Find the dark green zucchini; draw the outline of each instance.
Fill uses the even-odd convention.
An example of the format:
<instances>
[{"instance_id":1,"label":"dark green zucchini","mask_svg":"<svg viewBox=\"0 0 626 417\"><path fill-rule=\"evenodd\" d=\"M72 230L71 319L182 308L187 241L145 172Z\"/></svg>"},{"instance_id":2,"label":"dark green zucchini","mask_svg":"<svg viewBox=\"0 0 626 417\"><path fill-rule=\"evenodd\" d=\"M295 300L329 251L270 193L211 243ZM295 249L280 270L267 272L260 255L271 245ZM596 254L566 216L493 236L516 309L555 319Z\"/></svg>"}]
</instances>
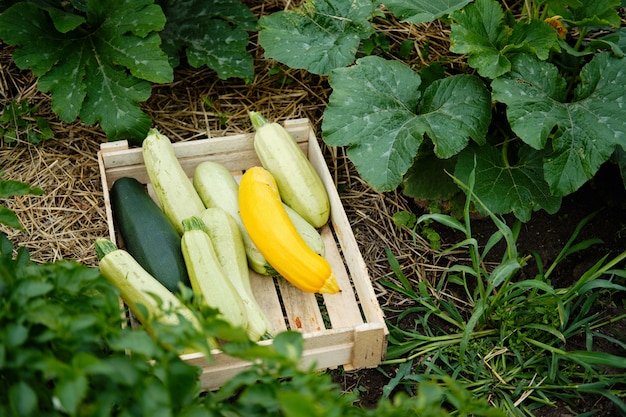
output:
<instances>
[{"instance_id":1,"label":"dark green zucchini","mask_svg":"<svg viewBox=\"0 0 626 417\"><path fill-rule=\"evenodd\" d=\"M111 189L110 196L114 220L118 231L124 242L125 248L141 266L172 292L177 292L179 281L190 287L189 279L181 249L181 239L179 234L160 208L152 199L139 181L130 177L124 177L115 181Z\"/></svg>"}]
</instances>

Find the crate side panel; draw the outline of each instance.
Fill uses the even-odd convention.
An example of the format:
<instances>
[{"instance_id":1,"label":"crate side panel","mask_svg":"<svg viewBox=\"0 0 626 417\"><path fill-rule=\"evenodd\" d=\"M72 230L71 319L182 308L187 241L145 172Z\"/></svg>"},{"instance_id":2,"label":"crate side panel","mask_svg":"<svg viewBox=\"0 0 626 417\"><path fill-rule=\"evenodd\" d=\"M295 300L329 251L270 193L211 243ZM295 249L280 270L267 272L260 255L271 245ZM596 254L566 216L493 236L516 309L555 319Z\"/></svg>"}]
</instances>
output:
<instances>
[{"instance_id":1,"label":"crate side panel","mask_svg":"<svg viewBox=\"0 0 626 417\"><path fill-rule=\"evenodd\" d=\"M110 188L108 184L104 163L102 155L102 151L99 151L97 155L100 174L103 191L103 198L105 206L105 212L106 216L109 235L108 237L112 242L117 244L112 209L110 198Z\"/></svg>"},{"instance_id":2,"label":"crate side panel","mask_svg":"<svg viewBox=\"0 0 626 417\"><path fill-rule=\"evenodd\" d=\"M345 369L349 370L365 368L372 368L378 366L381 360L384 358L386 351L387 329L384 323L368 323L355 327L354 334L354 348L352 354L351 362L345 365Z\"/></svg>"}]
</instances>

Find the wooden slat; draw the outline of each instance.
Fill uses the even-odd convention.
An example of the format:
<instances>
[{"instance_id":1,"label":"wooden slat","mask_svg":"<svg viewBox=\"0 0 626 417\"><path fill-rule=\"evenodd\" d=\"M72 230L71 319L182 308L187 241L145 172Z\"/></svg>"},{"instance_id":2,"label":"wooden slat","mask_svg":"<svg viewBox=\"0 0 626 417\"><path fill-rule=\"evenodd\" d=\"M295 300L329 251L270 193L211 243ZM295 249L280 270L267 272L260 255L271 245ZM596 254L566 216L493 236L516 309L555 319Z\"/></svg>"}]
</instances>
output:
<instances>
[{"instance_id":1,"label":"wooden slat","mask_svg":"<svg viewBox=\"0 0 626 417\"><path fill-rule=\"evenodd\" d=\"M188 156L180 158L179 161L186 174L191 177L198 164L205 161L210 160L221 164L231 171L239 171L244 170L252 166L256 166L261 164L254 149L248 149L233 153L232 151L226 152L217 152ZM112 185L115 180L125 176L132 177L143 183L149 182L149 178L140 152L136 149L131 150L137 155L123 162L122 155L127 156L124 151L119 151L115 150L104 153L106 175L108 184ZM299 145L305 152L308 147L308 142L303 142ZM194 142L181 142L174 144L176 150L176 145L188 144ZM106 168L106 161L109 161L110 166ZM122 152L120 156L117 152Z\"/></svg>"},{"instance_id":2,"label":"wooden slat","mask_svg":"<svg viewBox=\"0 0 626 417\"><path fill-rule=\"evenodd\" d=\"M281 297L285 310L286 317L291 330L304 332L319 331L325 329L322 316L319 309L315 295L316 294L308 293L302 291L279 276L278 283Z\"/></svg>"},{"instance_id":3,"label":"wooden slat","mask_svg":"<svg viewBox=\"0 0 626 417\"><path fill-rule=\"evenodd\" d=\"M326 311L328 315L333 328L339 328L359 325L363 323L362 317L352 286L351 282L343 262L342 258L331 230L330 225L326 225L321 231L321 235L325 244L326 250L325 257L332 266L341 292L336 294L324 294L323 297Z\"/></svg>"},{"instance_id":4,"label":"wooden slat","mask_svg":"<svg viewBox=\"0 0 626 417\"><path fill-rule=\"evenodd\" d=\"M253 150L254 134L248 133L216 138L212 138L183 142L177 142L173 144L174 151L177 157L182 160L199 156L209 156L223 154L238 155L241 151ZM143 164L143 159L140 148L129 148L127 141L104 143L101 148L105 155L103 155L104 165L107 170L117 167ZM306 119L296 119L287 124L289 131L300 145L307 151L310 127ZM236 159L231 158L230 162L238 163ZM235 169L244 169L245 167Z\"/></svg>"},{"instance_id":5,"label":"wooden slat","mask_svg":"<svg viewBox=\"0 0 626 417\"><path fill-rule=\"evenodd\" d=\"M304 342L304 352L299 366L303 369L309 369L310 366L315 365L313 369L319 370L336 368L341 364L350 362L354 345L354 329L347 328L336 331L330 331L307 333L303 334ZM217 389L236 374L250 367L250 363L237 358L230 357L219 351L214 351L212 359L208 360L201 354L190 354L181 356L185 361L196 366L202 367L204 371L201 377L201 383L204 389ZM259 344L268 344L272 341L264 341Z\"/></svg>"},{"instance_id":6,"label":"wooden slat","mask_svg":"<svg viewBox=\"0 0 626 417\"><path fill-rule=\"evenodd\" d=\"M98 151L98 161L99 169L101 174L101 178L103 193L103 198L105 206L105 212L106 216L109 235L108 237L112 242L117 244L115 229L114 225L112 209L110 199L110 192L109 194L110 187L105 174L105 169L102 157L102 151Z\"/></svg>"},{"instance_id":7,"label":"wooden slat","mask_svg":"<svg viewBox=\"0 0 626 417\"><path fill-rule=\"evenodd\" d=\"M258 304L266 315L273 326L275 334L276 333L287 330L287 326L285 320L282 310L281 303L275 286L274 278L262 275L250 270L250 280L252 289Z\"/></svg>"}]
</instances>

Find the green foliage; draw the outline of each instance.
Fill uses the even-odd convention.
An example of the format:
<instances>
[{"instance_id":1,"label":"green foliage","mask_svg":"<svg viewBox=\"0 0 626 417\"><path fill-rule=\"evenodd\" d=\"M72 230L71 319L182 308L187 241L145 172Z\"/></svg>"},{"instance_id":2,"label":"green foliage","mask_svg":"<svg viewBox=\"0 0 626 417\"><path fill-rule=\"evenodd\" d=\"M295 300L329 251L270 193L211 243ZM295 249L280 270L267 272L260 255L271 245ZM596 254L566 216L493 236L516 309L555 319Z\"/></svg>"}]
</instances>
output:
<instances>
[{"instance_id":1,"label":"green foliage","mask_svg":"<svg viewBox=\"0 0 626 417\"><path fill-rule=\"evenodd\" d=\"M551 50L558 49L558 34L548 23L534 19L529 22L519 21L511 25L507 24L502 7L494 0L480 0L451 15L453 22L450 33L451 51L460 54L468 54L468 63L471 67L476 68L481 76L492 79L511 71L511 64L509 58L517 53L526 52L543 60L548 58Z\"/></svg>"},{"instance_id":2,"label":"green foliage","mask_svg":"<svg viewBox=\"0 0 626 417\"><path fill-rule=\"evenodd\" d=\"M3 143L8 144L14 143L20 141L25 141L36 145L46 140L54 137L54 133L51 128L47 119L40 117L33 117L38 107L39 106L31 106L27 100L23 100L19 102L13 101L3 108L0 118L0 139Z\"/></svg>"},{"instance_id":3,"label":"green foliage","mask_svg":"<svg viewBox=\"0 0 626 417\"><path fill-rule=\"evenodd\" d=\"M347 155L355 165L361 177L374 187L384 191L395 189L401 182L403 176L411 166L427 136L435 154L442 159L450 158L466 147L470 139L484 143L491 116L491 105L489 92L479 78L471 75L458 75L438 80L429 85L422 94L420 90L421 77L402 63L375 56L360 58L354 66L337 69L328 77L333 89L323 120L324 140L327 144L337 146L350 144Z\"/></svg>"},{"instance_id":4,"label":"green foliage","mask_svg":"<svg viewBox=\"0 0 626 417\"><path fill-rule=\"evenodd\" d=\"M299 332L284 332L277 335L271 345L261 346L249 340L244 330L217 318L217 312L194 299L190 289L181 288L181 299L194 311L202 325L200 331L182 316L177 326L166 325L155 321L145 324L150 331L123 325L118 293L96 269L65 260L42 264L32 262L25 248L15 249L4 233L0 236L0 416L182 416L231 417L236 415L255 416L318 416L393 417L401 415L444 417L449 415L447 410L472 411L477 416L504 416L484 400L473 397L450 379L438 387L422 386L418 396L413 398L402 395L381 401L375 409L364 409L353 404L359 398L353 393L342 393L340 387L332 382L330 375L301 368L303 337ZM252 362L251 368L236 375L217 391L203 392L200 386L201 369L182 360L178 354L186 346L193 345L210 358L207 335L221 339L224 353Z\"/></svg>"},{"instance_id":5,"label":"green foliage","mask_svg":"<svg viewBox=\"0 0 626 417\"><path fill-rule=\"evenodd\" d=\"M12 180L6 180L2 179L3 173L0 171L0 199L5 199L10 197L30 194L35 195L40 195L44 194L44 191L37 187L33 187L23 182ZM24 230L15 212L4 206L0 206L0 223L18 230Z\"/></svg>"},{"instance_id":6,"label":"green foliage","mask_svg":"<svg viewBox=\"0 0 626 417\"><path fill-rule=\"evenodd\" d=\"M162 7L168 21L160 35L163 41L162 48L168 55L170 65L174 68L178 67L180 61L179 52L184 50L188 61L192 67L197 68L205 65L214 70L220 79L239 78L250 81L254 76L253 60L247 49L249 41L247 32L256 30L257 20L250 10L243 4L236 0L215 0L211 1L197 0L160 0L156 2Z\"/></svg>"},{"instance_id":7,"label":"green foliage","mask_svg":"<svg viewBox=\"0 0 626 417\"><path fill-rule=\"evenodd\" d=\"M510 72L492 82L493 98L507 106L507 118L514 133L525 143L534 149L542 152L544 178L552 195L561 196L574 192L596 173L601 165L609 159L617 146L625 143L620 139L626 132L624 114L617 105L626 98L626 76L623 59L614 57L605 52L594 56L580 71L581 83L576 86L568 100L568 93L572 87L559 74L559 70L556 66L526 54L512 57ZM518 80L526 80L523 84Z\"/></svg>"},{"instance_id":8,"label":"green foliage","mask_svg":"<svg viewBox=\"0 0 626 417\"><path fill-rule=\"evenodd\" d=\"M85 122L91 124L99 122L111 140L120 139L127 135L140 138L150 126L151 119L139 109L138 102L147 100L152 92L149 81L161 83L172 81L173 73L165 54L159 47L160 39L157 32L163 29L165 18L160 8L147 1L119 1L89 2L89 9L62 10L35 3L25 2L18 3L4 11L0 17L0 38L9 45L21 45L14 53L15 64L22 69L30 68L39 79L38 86L41 91L50 93L52 97L52 107L62 120L70 122L79 117Z\"/></svg>"},{"instance_id":9,"label":"green foliage","mask_svg":"<svg viewBox=\"0 0 626 417\"><path fill-rule=\"evenodd\" d=\"M476 175L476 193L488 209L499 214L512 212L519 220L528 221L533 212L541 209L551 213L558 211L562 197L574 192L595 175L600 166L610 161L620 161L621 148L625 146L626 122L622 109L626 94L625 70L626 29L619 28L618 1L580 2L526 1L516 17L496 0L477 0L473 2L458 1L416 2L398 1L384 2L389 13L400 19L416 23L441 19L450 23L450 51L467 57L465 70L433 73L430 67L417 71L402 62L402 55L395 60L369 56L359 58L354 54L342 54L346 62L332 62L320 72L317 65L323 55L336 53L338 45L350 36L334 30L332 45L318 44L313 65L301 56L303 39L294 36L287 50L305 69L327 75L332 90L322 123L323 141L334 146L346 146L360 176L376 189L386 191L401 187L406 196L437 201L452 199L462 192L450 174L467 183L470 170ZM272 38L277 28L298 28L287 16L279 13L265 18L272 26L260 26L260 43L265 48L276 48L284 38ZM309 15L336 22L350 21L346 11L334 6L338 1L329 0L321 3L310 1L303 5ZM329 35L317 25L308 25L308 38ZM276 59L292 67L294 62L275 54ZM360 43L365 46L376 37L371 34Z\"/></svg>"},{"instance_id":10,"label":"green foliage","mask_svg":"<svg viewBox=\"0 0 626 417\"><path fill-rule=\"evenodd\" d=\"M512 229L490 211L486 210L498 229L481 244L471 233L469 198L477 205L483 205L473 190L476 177L470 174L470 183L459 183L469 195L462 221L445 214L429 214L421 216L414 227L425 222L436 222L464 233L464 240L443 252L465 250L469 255L470 263L453 265L435 284L423 281L415 286L404 276L395 257L388 250L388 258L395 275L384 281L385 285L412 300L414 305L399 312L398 321L415 320L414 331L391 324L386 364L399 363L404 365L393 384L409 389L415 384L451 375L477 397L489 397L494 405L511 416L533 416L532 410L541 405L553 405L558 399L567 402L589 393L604 395L622 411L626 411L623 393L626 363L621 355L608 353L608 345L618 353L626 347L622 335L612 329L612 324L626 319L624 315L613 317L607 315L603 304L606 299L618 298L624 294L626 273L620 266L626 258L626 251L609 260L607 255L574 280L571 286L557 287L552 284L552 276L559 273L559 265L564 259L600 242L596 239L577 241L578 235L593 215L581 221L552 264L545 268L542 259L534 257L538 273L534 278L520 280L520 274L533 258L518 254L516 239L521 224L518 220ZM505 246L499 262L494 250L499 242ZM412 365L418 357L421 363Z\"/></svg>"},{"instance_id":11,"label":"green foliage","mask_svg":"<svg viewBox=\"0 0 626 417\"><path fill-rule=\"evenodd\" d=\"M374 30L369 20L372 16L378 3L371 0L359 0L348 2L342 1L325 0L313 2L306 2L297 9L277 12L260 19L259 43L263 46L266 56L277 60L293 68L304 68L315 74L327 75L332 69L349 65L354 61L360 42L370 37Z\"/></svg>"},{"instance_id":12,"label":"green foliage","mask_svg":"<svg viewBox=\"0 0 626 417\"><path fill-rule=\"evenodd\" d=\"M195 67L206 65L215 70L220 78L234 77L253 78L252 59L246 49L248 42L246 30L254 30L256 21L251 12L237 0L187 1L183 3L162 1L163 8L151 0L97 0L86 2L76 1L54 4L42 0L16 2L5 9L0 8L0 39L10 45L18 45L13 55L16 65L22 69L31 69L39 79L38 86L41 91L51 93L53 109L63 121L72 122L78 118L89 124L99 123L109 140L127 139L139 143L145 136L152 123L150 117L141 110L140 104L151 96L151 83L165 83L173 81L173 67L179 64L179 52L184 49L190 64Z\"/></svg>"},{"instance_id":13,"label":"green foliage","mask_svg":"<svg viewBox=\"0 0 626 417\"><path fill-rule=\"evenodd\" d=\"M448 15L454 11L460 9L471 2L472 0L389 0L384 2L385 6L389 9L392 14L403 21L416 24L430 22Z\"/></svg>"}]
</instances>

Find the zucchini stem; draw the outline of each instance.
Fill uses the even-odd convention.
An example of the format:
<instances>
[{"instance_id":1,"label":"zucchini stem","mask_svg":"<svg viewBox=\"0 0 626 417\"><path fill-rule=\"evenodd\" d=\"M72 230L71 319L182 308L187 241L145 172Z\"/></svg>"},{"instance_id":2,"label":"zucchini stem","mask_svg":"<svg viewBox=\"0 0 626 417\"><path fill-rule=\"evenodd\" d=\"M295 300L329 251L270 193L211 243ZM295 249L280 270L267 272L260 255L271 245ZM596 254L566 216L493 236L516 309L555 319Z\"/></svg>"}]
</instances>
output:
<instances>
[{"instance_id":1,"label":"zucchini stem","mask_svg":"<svg viewBox=\"0 0 626 417\"><path fill-rule=\"evenodd\" d=\"M118 250L118 248L115 243L114 243L108 239L100 238L95 241L95 251L99 261L108 254Z\"/></svg>"},{"instance_id":2,"label":"zucchini stem","mask_svg":"<svg viewBox=\"0 0 626 417\"><path fill-rule=\"evenodd\" d=\"M260 112L250 111L249 114L250 119L256 131L262 127L268 123L268 122L263 116Z\"/></svg>"},{"instance_id":3,"label":"zucchini stem","mask_svg":"<svg viewBox=\"0 0 626 417\"><path fill-rule=\"evenodd\" d=\"M191 216L191 217L183 220L182 223L184 232L192 231L195 230L199 230L204 232L208 234L207 228L203 220L196 216Z\"/></svg>"}]
</instances>

